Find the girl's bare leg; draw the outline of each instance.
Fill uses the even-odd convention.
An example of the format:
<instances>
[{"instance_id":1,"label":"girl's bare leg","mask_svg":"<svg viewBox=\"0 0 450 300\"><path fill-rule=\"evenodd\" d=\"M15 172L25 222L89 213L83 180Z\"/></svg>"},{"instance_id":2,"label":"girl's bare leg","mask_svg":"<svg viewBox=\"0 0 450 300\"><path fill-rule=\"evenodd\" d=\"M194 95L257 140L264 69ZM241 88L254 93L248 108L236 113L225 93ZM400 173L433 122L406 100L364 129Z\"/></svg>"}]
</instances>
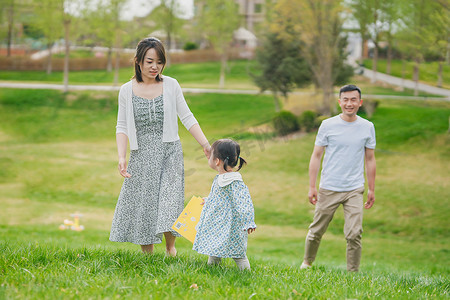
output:
<instances>
[{"instance_id":1,"label":"girl's bare leg","mask_svg":"<svg viewBox=\"0 0 450 300\"><path fill-rule=\"evenodd\" d=\"M210 265L219 265L221 263L221 259L220 257L210 256L209 255L207 264Z\"/></svg>"},{"instance_id":2,"label":"girl's bare leg","mask_svg":"<svg viewBox=\"0 0 450 300\"><path fill-rule=\"evenodd\" d=\"M165 232L164 235L166 243L166 255L169 256L175 257L177 253L175 246L175 241L176 237L172 235L173 234L169 232Z\"/></svg>"},{"instance_id":3,"label":"girl's bare leg","mask_svg":"<svg viewBox=\"0 0 450 300\"><path fill-rule=\"evenodd\" d=\"M240 270L251 270L251 268L247 257L246 256L243 258L233 258L235 262Z\"/></svg>"}]
</instances>

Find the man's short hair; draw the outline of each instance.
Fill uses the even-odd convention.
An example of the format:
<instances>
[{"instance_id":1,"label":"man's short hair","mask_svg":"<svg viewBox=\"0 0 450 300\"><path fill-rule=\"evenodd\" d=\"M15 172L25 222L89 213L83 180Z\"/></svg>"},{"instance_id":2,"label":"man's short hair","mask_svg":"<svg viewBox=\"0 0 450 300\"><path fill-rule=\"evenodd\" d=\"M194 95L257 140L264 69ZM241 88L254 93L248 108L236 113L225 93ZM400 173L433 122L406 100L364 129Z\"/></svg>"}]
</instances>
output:
<instances>
[{"instance_id":1,"label":"man's short hair","mask_svg":"<svg viewBox=\"0 0 450 300\"><path fill-rule=\"evenodd\" d=\"M358 91L360 99L361 99L361 92L360 88L359 88L355 85L349 84L351 85L346 85L342 87L341 88L339 94L339 98L341 97L341 93L345 92L354 91Z\"/></svg>"}]
</instances>

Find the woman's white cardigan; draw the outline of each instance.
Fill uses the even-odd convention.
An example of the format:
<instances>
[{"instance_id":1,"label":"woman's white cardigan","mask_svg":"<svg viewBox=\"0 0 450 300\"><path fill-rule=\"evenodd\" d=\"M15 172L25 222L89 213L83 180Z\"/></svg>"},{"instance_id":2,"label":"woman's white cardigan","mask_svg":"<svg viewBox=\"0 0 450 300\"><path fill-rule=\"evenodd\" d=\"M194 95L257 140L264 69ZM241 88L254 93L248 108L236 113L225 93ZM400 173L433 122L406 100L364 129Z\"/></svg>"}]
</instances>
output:
<instances>
[{"instance_id":1,"label":"woman's white cardigan","mask_svg":"<svg viewBox=\"0 0 450 300\"><path fill-rule=\"evenodd\" d=\"M164 111L163 134L163 142L171 142L179 140L178 130L177 115L183 124L188 131L193 125L198 123L187 105L180 86L176 79L167 76L163 76L163 99ZM116 134L123 133L128 136L131 151L138 149L132 99L132 81L130 81L121 86L118 99L119 104L116 130Z\"/></svg>"}]
</instances>

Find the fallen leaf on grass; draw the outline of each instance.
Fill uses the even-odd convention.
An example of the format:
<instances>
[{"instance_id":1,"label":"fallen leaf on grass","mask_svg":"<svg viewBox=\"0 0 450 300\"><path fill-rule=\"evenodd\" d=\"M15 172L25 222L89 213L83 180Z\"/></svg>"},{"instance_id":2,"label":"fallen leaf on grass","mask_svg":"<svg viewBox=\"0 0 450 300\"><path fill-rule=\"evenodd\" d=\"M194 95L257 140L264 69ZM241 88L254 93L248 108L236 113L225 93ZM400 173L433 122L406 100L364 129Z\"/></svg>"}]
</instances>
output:
<instances>
[{"instance_id":1,"label":"fallen leaf on grass","mask_svg":"<svg viewBox=\"0 0 450 300\"><path fill-rule=\"evenodd\" d=\"M195 283L191 285L190 288L196 290L199 288L197 284L195 284Z\"/></svg>"}]
</instances>

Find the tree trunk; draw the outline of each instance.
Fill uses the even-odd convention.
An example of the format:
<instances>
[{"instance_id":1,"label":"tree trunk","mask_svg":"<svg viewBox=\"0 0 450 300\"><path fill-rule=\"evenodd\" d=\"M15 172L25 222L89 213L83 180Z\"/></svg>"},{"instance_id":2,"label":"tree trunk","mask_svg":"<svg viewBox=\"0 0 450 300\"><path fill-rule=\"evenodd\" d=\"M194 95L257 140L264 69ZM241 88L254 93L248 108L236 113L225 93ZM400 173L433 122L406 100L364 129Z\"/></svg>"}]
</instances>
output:
<instances>
[{"instance_id":1,"label":"tree trunk","mask_svg":"<svg viewBox=\"0 0 450 300\"><path fill-rule=\"evenodd\" d=\"M323 98L322 99L322 108L321 110L324 115L331 115L331 113L336 113L336 109L333 105L332 107L333 100L332 102L333 94L333 81L331 76L331 72L327 72L326 71L322 72L319 84L321 89Z\"/></svg>"},{"instance_id":2,"label":"tree trunk","mask_svg":"<svg viewBox=\"0 0 450 300\"><path fill-rule=\"evenodd\" d=\"M377 79L376 76L377 68L378 52L378 48L376 44L375 45L373 56L372 68L373 74L371 81L373 83L375 83Z\"/></svg>"},{"instance_id":3,"label":"tree trunk","mask_svg":"<svg viewBox=\"0 0 450 300\"><path fill-rule=\"evenodd\" d=\"M333 100L333 86L332 84L324 89L324 102L328 103L327 104L328 110L328 114L333 114L333 115L337 113L337 109L335 104Z\"/></svg>"},{"instance_id":4,"label":"tree trunk","mask_svg":"<svg viewBox=\"0 0 450 300\"><path fill-rule=\"evenodd\" d=\"M113 67L112 66L112 46L108 48L107 59L107 66L106 70L108 73L112 72Z\"/></svg>"},{"instance_id":5,"label":"tree trunk","mask_svg":"<svg viewBox=\"0 0 450 300\"><path fill-rule=\"evenodd\" d=\"M449 35L447 42L446 60L446 64L449 65L450 63L450 37Z\"/></svg>"},{"instance_id":6,"label":"tree trunk","mask_svg":"<svg viewBox=\"0 0 450 300\"><path fill-rule=\"evenodd\" d=\"M279 113L281 109L279 100L277 91L273 91L274 104L275 108L275 112Z\"/></svg>"},{"instance_id":7,"label":"tree trunk","mask_svg":"<svg viewBox=\"0 0 450 300\"><path fill-rule=\"evenodd\" d=\"M47 65L46 72L49 76L52 72L52 49L53 43L48 43L48 53L49 51L47 58Z\"/></svg>"},{"instance_id":8,"label":"tree trunk","mask_svg":"<svg viewBox=\"0 0 450 300\"><path fill-rule=\"evenodd\" d=\"M166 67L170 67L171 63L170 51L172 47L171 39L171 35L169 30L168 29L166 40L167 38L167 43L166 60Z\"/></svg>"},{"instance_id":9,"label":"tree trunk","mask_svg":"<svg viewBox=\"0 0 450 300\"><path fill-rule=\"evenodd\" d=\"M113 85L116 86L118 85L119 78L120 62L120 55L121 37L121 33L120 28L117 23L115 34L116 35L115 42L115 66L114 77L113 81Z\"/></svg>"},{"instance_id":10,"label":"tree trunk","mask_svg":"<svg viewBox=\"0 0 450 300\"><path fill-rule=\"evenodd\" d=\"M388 46L387 57L387 62L386 73L390 75L391 73L391 69L392 53L392 49L391 44L390 42Z\"/></svg>"},{"instance_id":11,"label":"tree trunk","mask_svg":"<svg viewBox=\"0 0 450 300\"><path fill-rule=\"evenodd\" d=\"M363 35L361 32L361 40L362 38L361 45L361 52L360 61L360 65L363 65L364 61L364 49L366 41L363 37Z\"/></svg>"},{"instance_id":12,"label":"tree trunk","mask_svg":"<svg viewBox=\"0 0 450 300\"><path fill-rule=\"evenodd\" d=\"M119 78L120 62L120 50L117 46L116 50L115 63L115 67L114 78L113 85L116 86L118 85Z\"/></svg>"},{"instance_id":13,"label":"tree trunk","mask_svg":"<svg viewBox=\"0 0 450 300\"><path fill-rule=\"evenodd\" d=\"M402 61L401 78L401 91L404 91L404 84L406 69L406 65L403 55L402 57Z\"/></svg>"},{"instance_id":14,"label":"tree trunk","mask_svg":"<svg viewBox=\"0 0 450 300\"><path fill-rule=\"evenodd\" d=\"M221 56L221 66L220 73L219 88L223 88L225 85L225 73L227 66L227 55L226 51L224 51Z\"/></svg>"},{"instance_id":15,"label":"tree trunk","mask_svg":"<svg viewBox=\"0 0 450 300\"><path fill-rule=\"evenodd\" d=\"M116 1L114 4L115 8L115 12L116 16L115 21L114 31L113 33L115 38L113 43L115 50L115 65L114 69L113 86L117 86L119 81L120 59L121 48L122 42L121 38L122 34L119 17L120 15L120 1Z\"/></svg>"},{"instance_id":16,"label":"tree trunk","mask_svg":"<svg viewBox=\"0 0 450 300\"><path fill-rule=\"evenodd\" d=\"M414 96L418 96L419 90L418 91L419 77L419 64L420 64L418 60L416 58L415 62L413 74L413 79L415 83L414 92Z\"/></svg>"},{"instance_id":17,"label":"tree trunk","mask_svg":"<svg viewBox=\"0 0 450 300\"><path fill-rule=\"evenodd\" d=\"M442 88L442 79L443 65L443 61L439 61L438 76L438 81L437 86L440 88Z\"/></svg>"},{"instance_id":18,"label":"tree trunk","mask_svg":"<svg viewBox=\"0 0 450 300\"><path fill-rule=\"evenodd\" d=\"M68 92L69 71L69 66L70 46L69 38L70 34L70 23L71 21L69 16L65 15L64 18L65 41L65 48L64 69L64 80L63 78L64 86L64 92Z\"/></svg>"},{"instance_id":19,"label":"tree trunk","mask_svg":"<svg viewBox=\"0 0 450 300\"><path fill-rule=\"evenodd\" d=\"M14 1L11 1L11 3L9 7L8 16L8 24L7 43L7 56L9 57L11 56L12 38L12 34L14 22Z\"/></svg>"}]
</instances>

